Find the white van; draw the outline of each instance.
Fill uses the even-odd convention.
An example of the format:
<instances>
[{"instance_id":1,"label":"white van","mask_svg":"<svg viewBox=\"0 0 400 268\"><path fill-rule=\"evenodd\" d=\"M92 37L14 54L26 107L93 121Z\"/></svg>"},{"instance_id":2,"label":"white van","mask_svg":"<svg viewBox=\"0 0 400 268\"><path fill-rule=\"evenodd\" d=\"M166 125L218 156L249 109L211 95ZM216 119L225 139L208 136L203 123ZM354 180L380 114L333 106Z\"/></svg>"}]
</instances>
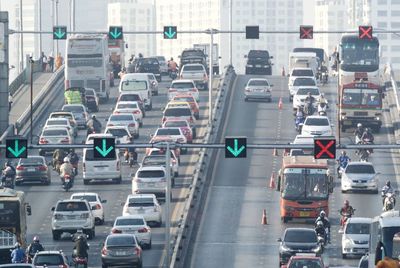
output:
<instances>
[{"instance_id":1,"label":"white van","mask_svg":"<svg viewBox=\"0 0 400 268\"><path fill-rule=\"evenodd\" d=\"M126 92L135 92L139 93L141 97L144 101L144 105L147 110L151 110L152 108L152 89L151 82L146 74L146 76L143 76L143 74L129 73L130 74L125 74L122 78L119 85L119 93Z\"/></svg>"},{"instance_id":2,"label":"white van","mask_svg":"<svg viewBox=\"0 0 400 268\"><path fill-rule=\"evenodd\" d=\"M120 184L122 180L121 171L121 166L118 149L116 152L116 159L104 159L102 160L94 159L93 152L93 148L85 148L83 151L83 179L85 186L92 180L107 180L112 179L113 182Z\"/></svg>"}]
</instances>

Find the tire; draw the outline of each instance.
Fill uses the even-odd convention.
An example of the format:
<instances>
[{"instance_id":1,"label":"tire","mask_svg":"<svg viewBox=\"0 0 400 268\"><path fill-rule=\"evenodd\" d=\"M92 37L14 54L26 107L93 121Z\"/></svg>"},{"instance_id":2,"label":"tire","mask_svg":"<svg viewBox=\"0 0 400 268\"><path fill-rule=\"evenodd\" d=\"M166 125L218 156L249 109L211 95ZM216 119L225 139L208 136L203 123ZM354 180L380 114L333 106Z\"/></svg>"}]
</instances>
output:
<instances>
[{"instance_id":1,"label":"tire","mask_svg":"<svg viewBox=\"0 0 400 268\"><path fill-rule=\"evenodd\" d=\"M105 264L102 264L102 268L107 268L109 267Z\"/></svg>"},{"instance_id":2,"label":"tire","mask_svg":"<svg viewBox=\"0 0 400 268\"><path fill-rule=\"evenodd\" d=\"M174 172L174 176L177 177L179 176L179 172Z\"/></svg>"},{"instance_id":3,"label":"tire","mask_svg":"<svg viewBox=\"0 0 400 268\"><path fill-rule=\"evenodd\" d=\"M58 231L53 230L52 233L53 240L57 240L56 241L60 239L61 233Z\"/></svg>"},{"instance_id":4,"label":"tire","mask_svg":"<svg viewBox=\"0 0 400 268\"><path fill-rule=\"evenodd\" d=\"M121 184L122 180L122 178L120 177L116 179L113 179L113 182L117 184Z\"/></svg>"},{"instance_id":5,"label":"tire","mask_svg":"<svg viewBox=\"0 0 400 268\"><path fill-rule=\"evenodd\" d=\"M47 186L51 185L51 180L49 179L48 178L44 184Z\"/></svg>"},{"instance_id":6,"label":"tire","mask_svg":"<svg viewBox=\"0 0 400 268\"><path fill-rule=\"evenodd\" d=\"M143 122L141 122L143 121L139 122L139 127L142 127L143 126Z\"/></svg>"},{"instance_id":7,"label":"tire","mask_svg":"<svg viewBox=\"0 0 400 268\"><path fill-rule=\"evenodd\" d=\"M150 239L150 243L147 245L147 249L151 249L152 247L152 241Z\"/></svg>"},{"instance_id":8,"label":"tire","mask_svg":"<svg viewBox=\"0 0 400 268\"><path fill-rule=\"evenodd\" d=\"M95 229L94 228L92 229L87 231L88 239L91 240L95 238Z\"/></svg>"},{"instance_id":9,"label":"tire","mask_svg":"<svg viewBox=\"0 0 400 268\"><path fill-rule=\"evenodd\" d=\"M22 185L22 181L15 181L15 185L17 186Z\"/></svg>"},{"instance_id":10,"label":"tire","mask_svg":"<svg viewBox=\"0 0 400 268\"><path fill-rule=\"evenodd\" d=\"M140 135L138 134L140 133L138 133L133 136L135 137L133 138L138 139Z\"/></svg>"},{"instance_id":11,"label":"tire","mask_svg":"<svg viewBox=\"0 0 400 268\"><path fill-rule=\"evenodd\" d=\"M345 259L347 258L347 254L342 253L342 258Z\"/></svg>"},{"instance_id":12,"label":"tire","mask_svg":"<svg viewBox=\"0 0 400 268\"><path fill-rule=\"evenodd\" d=\"M245 96L244 101L247 102L248 100L247 96L246 98Z\"/></svg>"},{"instance_id":13,"label":"tire","mask_svg":"<svg viewBox=\"0 0 400 268\"><path fill-rule=\"evenodd\" d=\"M45 156L45 152L41 149L39 149L39 155L41 156Z\"/></svg>"},{"instance_id":14,"label":"tire","mask_svg":"<svg viewBox=\"0 0 400 268\"><path fill-rule=\"evenodd\" d=\"M83 180L84 184L84 185L88 185L90 181L91 180L85 179Z\"/></svg>"}]
</instances>

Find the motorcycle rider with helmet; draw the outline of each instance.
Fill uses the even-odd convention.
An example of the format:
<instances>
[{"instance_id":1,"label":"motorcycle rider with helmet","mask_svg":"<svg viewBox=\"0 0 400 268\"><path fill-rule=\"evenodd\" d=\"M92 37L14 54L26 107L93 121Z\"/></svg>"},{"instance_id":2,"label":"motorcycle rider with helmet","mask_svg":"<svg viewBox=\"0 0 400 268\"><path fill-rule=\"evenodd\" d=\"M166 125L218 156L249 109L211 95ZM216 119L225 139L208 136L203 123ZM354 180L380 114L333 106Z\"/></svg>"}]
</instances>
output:
<instances>
[{"instance_id":1,"label":"motorcycle rider with helmet","mask_svg":"<svg viewBox=\"0 0 400 268\"><path fill-rule=\"evenodd\" d=\"M316 219L315 224L317 224L320 220L323 224L324 228L328 230L327 235L327 242L330 243L330 222L326 215L325 211L321 211L318 218Z\"/></svg>"},{"instance_id":2,"label":"motorcycle rider with helmet","mask_svg":"<svg viewBox=\"0 0 400 268\"><path fill-rule=\"evenodd\" d=\"M97 119L95 114L93 114L91 118L88 122L87 124L88 130L88 134L92 134L89 132L93 132L93 129L95 133L101 133L102 125L98 119Z\"/></svg>"},{"instance_id":3,"label":"motorcycle rider with helmet","mask_svg":"<svg viewBox=\"0 0 400 268\"><path fill-rule=\"evenodd\" d=\"M77 239L73 242L75 242L74 248L74 252L73 256L75 257L84 258L88 259L88 254L89 246L87 242L86 237L83 235L78 235Z\"/></svg>"},{"instance_id":4,"label":"motorcycle rider with helmet","mask_svg":"<svg viewBox=\"0 0 400 268\"><path fill-rule=\"evenodd\" d=\"M341 221L341 226L343 226L345 222L344 221L344 217L352 217L350 216L354 215L354 208L351 206L350 205L348 200L345 200L344 202L344 206L340 209Z\"/></svg>"},{"instance_id":5,"label":"motorcycle rider with helmet","mask_svg":"<svg viewBox=\"0 0 400 268\"><path fill-rule=\"evenodd\" d=\"M322 221L318 221L316 224L315 231L317 235L318 236L323 237L325 241L323 242L325 243L327 242L328 236L326 232L326 228L325 230L324 225Z\"/></svg>"},{"instance_id":6,"label":"motorcycle rider with helmet","mask_svg":"<svg viewBox=\"0 0 400 268\"><path fill-rule=\"evenodd\" d=\"M74 175L75 177L78 173L78 168L79 156L75 153L74 149L71 149L70 152L67 157L69 158L71 165L75 168L73 176ZM75 167L76 165L76 169Z\"/></svg>"},{"instance_id":7,"label":"motorcycle rider with helmet","mask_svg":"<svg viewBox=\"0 0 400 268\"><path fill-rule=\"evenodd\" d=\"M354 133L354 134L356 138L355 143L358 144L362 141L361 139L363 135L364 131L363 126L360 122L359 124L358 122L357 127Z\"/></svg>"},{"instance_id":8,"label":"motorcycle rider with helmet","mask_svg":"<svg viewBox=\"0 0 400 268\"><path fill-rule=\"evenodd\" d=\"M2 171L2 177L1 181L3 186L6 181L6 178L9 177L11 177L13 180L14 181L16 175L16 171L14 167L12 166L10 161L6 161L4 167Z\"/></svg>"},{"instance_id":9,"label":"motorcycle rider with helmet","mask_svg":"<svg viewBox=\"0 0 400 268\"><path fill-rule=\"evenodd\" d=\"M385 199L387 194L389 193L394 194L395 191L394 190L391 185L391 183L388 179L383 187L381 191L382 203L384 206ZM395 206L395 201L394 204Z\"/></svg>"},{"instance_id":10,"label":"motorcycle rider with helmet","mask_svg":"<svg viewBox=\"0 0 400 268\"><path fill-rule=\"evenodd\" d=\"M28 257L30 260L31 261L37 252L44 251L44 247L40 244L39 238L40 237L36 236L33 238L33 242L28 246L26 253L27 252Z\"/></svg>"},{"instance_id":11,"label":"motorcycle rider with helmet","mask_svg":"<svg viewBox=\"0 0 400 268\"><path fill-rule=\"evenodd\" d=\"M337 160L337 161L339 165L337 169L338 174L340 169L341 168L345 169L346 168L348 164L351 160L347 155L345 151L343 151L342 150L341 155Z\"/></svg>"},{"instance_id":12,"label":"motorcycle rider with helmet","mask_svg":"<svg viewBox=\"0 0 400 268\"><path fill-rule=\"evenodd\" d=\"M312 115L314 112L314 104L316 101L316 100L311 94L311 92L308 92L307 96L305 100L305 110L307 115Z\"/></svg>"},{"instance_id":13,"label":"motorcycle rider with helmet","mask_svg":"<svg viewBox=\"0 0 400 268\"><path fill-rule=\"evenodd\" d=\"M366 142L367 139L369 143L373 143L374 141L374 137L369 128L365 128L365 130L362 135L361 137L361 141L364 142Z\"/></svg>"},{"instance_id":14,"label":"motorcycle rider with helmet","mask_svg":"<svg viewBox=\"0 0 400 268\"><path fill-rule=\"evenodd\" d=\"M64 185L64 177L67 175L69 175L71 179L72 182L74 177L73 174L73 167L71 163L70 164L70 159L67 157L64 158L64 163L61 165L60 170L60 176L63 183Z\"/></svg>"}]
</instances>

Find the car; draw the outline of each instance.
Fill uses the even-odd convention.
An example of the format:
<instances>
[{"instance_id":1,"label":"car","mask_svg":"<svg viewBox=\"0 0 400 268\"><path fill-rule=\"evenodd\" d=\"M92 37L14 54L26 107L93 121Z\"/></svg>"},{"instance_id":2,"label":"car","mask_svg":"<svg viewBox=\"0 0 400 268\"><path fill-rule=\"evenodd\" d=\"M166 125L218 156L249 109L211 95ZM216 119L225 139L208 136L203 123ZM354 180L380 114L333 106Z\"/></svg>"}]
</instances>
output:
<instances>
[{"instance_id":1,"label":"car","mask_svg":"<svg viewBox=\"0 0 400 268\"><path fill-rule=\"evenodd\" d=\"M139 244L142 248L146 248L151 249L152 243L152 239L151 228L147 224L147 223L142 215L130 215L126 216L120 216L115 219L113 226L110 233L125 233L134 234Z\"/></svg>"},{"instance_id":2,"label":"car","mask_svg":"<svg viewBox=\"0 0 400 268\"><path fill-rule=\"evenodd\" d=\"M309 255L303 255L299 254L291 257L286 265L281 266L281 268L306 268L310 267L315 268L325 268L325 266L322 257L320 257Z\"/></svg>"},{"instance_id":3,"label":"car","mask_svg":"<svg viewBox=\"0 0 400 268\"><path fill-rule=\"evenodd\" d=\"M140 97L143 101L143 105L146 110L152 110L152 85L147 75L136 73L128 73L123 76L120 81L119 88L119 93L135 93L140 95Z\"/></svg>"},{"instance_id":4,"label":"car","mask_svg":"<svg viewBox=\"0 0 400 268\"><path fill-rule=\"evenodd\" d=\"M301 134L303 135L322 136L331 136L333 135L333 131L328 117L327 116L323 116L313 115L314 116L310 116L306 117L305 121L304 121Z\"/></svg>"},{"instance_id":5,"label":"car","mask_svg":"<svg viewBox=\"0 0 400 268\"><path fill-rule=\"evenodd\" d=\"M159 86L158 81L156 77L153 73L147 73L147 76L150 81L152 95L157 96L159 93Z\"/></svg>"},{"instance_id":6,"label":"car","mask_svg":"<svg viewBox=\"0 0 400 268\"><path fill-rule=\"evenodd\" d=\"M179 127L184 135L185 135L187 142L188 143L192 143L194 138L195 138L195 133L189 123L185 120L168 120L164 122L162 126L163 128L170 127Z\"/></svg>"},{"instance_id":7,"label":"car","mask_svg":"<svg viewBox=\"0 0 400 268\"><path fill-rule=\"evenodd\" d=\"M105 181L106 180L111 180L117 184L120 184L122 181L121 166L118 149L115 154L115 159L105 158L101 160L95 159L93 153L93 148L85 148L83 151L83 159L82 163L83 169L83 181L86 186L90 181L95 180Z\"/></svg>"},{"instance_id":8,"label":"car","mask_svg":"<svg viewBox=\"0 0 400 268\"><path fill-rule=\"evenodd\" d=\"M132 193L135 194L151 193L157 196L165 197L166 191L166 171L165 167L161 166L153 166L149 167L139 167L132 181Z\"/></svg>"},{"instance_id":9,"label":"car","mask_svg":"<svg viewBox=\"0 0 400 268\"><path fill-rule=\"evenodd\" d=\"M108 133L95 133L87 135L86 139L85 144L93 144L94 140L94 138L113 138L113 135Z\"/></svg>"},{"instance_id":10,"label":"car","mask_svg":"<svg viewBox=\"0 0 400 268\"><path fill-rule=\"evenodd\" d=\"M138 121L139 122L139 126L142 126L143 124L143 114L137 101L122 101L121 102L117 102L115 109L114 108L113 114L124 114L126 113L133 114L137 122Z\"/></svg>"},{"instance_id":11,"label":"car","mask_svg":"<svg viewBox=\"0 0 400 268\"><path fill-rule=\"evenodd\" d=\"M347 220L343 230L342 241L342 258L346 258L349 255L363 255L369 252L370 227L373 219L369 218L353 217Z\"/></svg>"},{"instance_id":12,"label":"car","mask_svg":"<svg viewBox=\"0 0 400 268\"><path fill-rule=\"evenodd\" d=\"M77 123L73 114L74 113L63 111L58 111L50 113L49 118L49 119L54 118L65 118L69 119L70 123L70 125L74 128L77 133L78 129Z\"/></svg>"},{"instance_id":13,"label":"car","mask_svg":"<svg viewBox=\"0 0 400 268\"><path fill-rule=\"evenodd\" d=\"M15 185L19 185L25 182L40 182L46 185L50 185L51 181L51 173L49 168L46 163L46 159L42 156L29 155L27 158L20 158L16 167L16 172Z\"/></svg>"},{"instance_id":14,"label":"car","mask_svg":"<svg viewBox=\"0 0 400 268\"><path fill-rule=\"evenodd\" d=\"M308 95L308 93L311 93L311 96L315 98L315 100L313 103L314 108L317 108L318 102L321 97L321 94L319 88L315 86L299 86L296 92L293 97L293 110L297 110L298 107L304 107L305 105L305 101Z\"/></svg>"},{"instance_id":15,"label":"car","mask_svg":"<svg viewBox=\"0 0 400 268\"><path fill-rule=\"evenodd\" d=\"M244 90L245 100L246 101L250 99L267 99L269 103L270 102L272 101L272 95L271 90L273 85L269 83L267 79L257 78L251 78L247 83Z\"/></svg>"},{"instance_id":16,"label":"car","mask_svg":"<svg viewBox=\"0 0 400 268\"><path fill-rule=\"evenodd\" d=\"M69 119L65 118L51 118L47 119L45 124L43 128L46 129L63 127L67 128L72 136L75 137L77 136L77 129L71 126Z\"/></svg>"},{"instance_id":17,"label":"car","mask_svg":"<svg viewBox=\"0 0 400 268\"><path fill-rule=\"evenodd\" d=\"M165 109L164 109L163 113L162 122L163 123L168 120L184 120L188 121L191 126L194 127L195 123L195 119L192 112L191 108L185 107L169 107Z\"/></svg>"},{"instance_id":18,"label":"car","mask_svg":"<svg viewBox=\"0 0 400 268\"><path fill-rule=\"evenodd\" d=\"M181 94L189 94L193 96L196 100L197 101L199 101L199 92L193 80L183 79L179 80L175 80L173 81L168 89L168 100L172 100L176 95Z\"/></svg>"},{"instance_id":19,"label":"car","mask_svg":"<svg viewBox=\"0 0 400 268\"><path fill-rule=\"evenodd\" d=\"M293 69L290 74L288 85L293 85L295 78L300 77L311 77L315 78L315 74L312 68L299 68L299 67Z\"/></svg>"},{"instance_id":20,"label":"car","mask_svg":"<svg viewBox=\"0 0 400 268\"><path fill-rule=\"evenodd\" d=\"M179 66L182 67L185 65L192 63L198 63L206 67L208 63L207 61L207 57L203 49L199 48L188 48L183 50L180 56L179 55L180 61Z\"/></svg>"},{"instance_id":21,"label":"car","mask_svg":"<svg viewBox=\"0 0 400 268\"><path fill-rule=\"evenodd\" d=\"M129 131L134 137L135 138L139 138L139 124L136 120L134 115L132 114L112 114L109 118L106 125L106 128L112 126L127 126L129 130Z\"/></svg>"},{"instance_id":22,"label":"car","mask_svg":"<svg viewBox=\"0 0 400 268\"><path fill-rule=\"evenodd\" d=\"M318 85L317 84L315 77L297 77L293 80L293 84L288 86L289 91L289 95L290 101L293 101L293 97L297 91L300 86L309 86L313 87Z\"/></svg>"},{"instance_id":23,"label":"car","mask_svg":"<svg viewBox=\"0 0 400 268\"><path fill-rule=\"evenodd\" d=\"M121 143L131 143L131 140L132 136L129 131L129 129L125 126L110 126L106 128L104 133L107 134L111 134L115 139L116 144Z\"/></svg>"},{"instance_id":24,"label":"car","mask_svg":"<svg viewBox=\"0 0 400 268\"><path fill-rule=\"evenodd\" d=\"M172 102L185 102L189 104L192 111L193 115L195 118L195 119L199 119L200 115L199 116L200 112L199 106L197 102L193 96L189 94L180 94L173 97Z\"/></svg>"},{"instance_id":25,"label":"car","mask_svg":"<svg viewBox=\"0 0 400 268\"><path fill-rule=\"evenodd\" d=\"M168 65L166 60L164 56L155 56L156 59L157 57L158 63L159 61L161 75L167 75L168 73Z\"/></svg>"},{"instance_id":26,"label":"car","mask_svg":"<svg viewBox=\"0 0 400 268\"><path fill-rule=\"evenodd\" d=\"M130 194L127 198L125 203L123 207L123 216L136 215L142 215L148 224L153 223L157 226L161 227L162 223L162 211L161 206L158 201L154 194Z\"/></svg>"},{"instance_id":27,"label":"car","mask_svg":"<svg viewBox=\"0 0 400 268\"><path fill-rule=\"evenodd\" d=\"M53 213L51 221L52 235L54 240L59 240L64 232L69 232L67 233L73 234L77 232L77 230L81 230L91 239L95 237L95 219L92 213L91 208L89 204L86 200L75 200L68 199L64 200L59 200L56 204L52 209Z\"/></svg>"},{"instance_id":28,"label":"car","mask_svg":"<svg viewBox=\"0 0 400 268\"><path fill-rule=\"evenodd\" d=\"M128 101L136 101L138 104L141 110L144 118L145 116L145 111L144 102L139 93L123 92L124 93L120 93L118 98L117 101L117 102Z\"/></svg>"},{"instance_id":29,"label":"car","mask_svg":"<svg viewBox=\"0 0 400 268\"><path fill-rule=\"evenodd\" d=\"M374 193L378 193L378 174L375 170L372 163L368 162L349 162L342 174L341 181L341 189L342 193L350 191L371 191Z\"/></svg>"},{"instance_id":30,"label":"car","mask_svg":"<svg viewBox=\"0 0 400 268\"><path fill-rule=\"evenodd\" d=\"M37 252L34 257L32 261L32 263L35 267L60 268L58 267L69 268L69 264L67 256L61 251L53 250L49 251L45 251Z\"/></svg>"},{"instance_id":31,"label":"car","mask_svg":"<svg viewBox=\"0 0 400 268\"><path fill-rule=\"evenodd\" d=\"M203 64L197 63L193 63L191 64L185 64L185 65L181 67L180 74L180 79L193 80L195 84L197 89L202 90L208 90L208 77L206 69Z\"/></svg>"},{"instance_id":32,"label":"car","mask_svg":"<svg viewBox=\"0 0 400 268\"><path fill-rule=\"evenodd\" d=\"M135 70L136 68L136 73L153 73L159 83L163 79L161 78L161 74L160 65L156 57L150 57L148 58L139 58L136 63Z\"/></svg>"},{"instance_id":33,"label":"car","mask_svg":"<svg viewBox=\"0 0 400 268\"><path fill-rule=\"evenodd\" d=\"M39 137L39 143L40 145L47 144L73 144L74 140L73 137L70 132L66 127L59 127L55 128L56 127L52 128L44 129ZM47 153L45 152L50 152L54 149L39 149L39 156L43 156Z\"/></svg>"},{"instance_id":34,"label":"car","mask_svg":"<svg viewBox=\"0 0 400 268\"><path fill-rule=\"evenodd\" d=\"M84 200L88 201L92 211L93 215L95 218L95 222L99 224L104 224L105 219L104 210L103 204L107 202L107 200L102 200L98 194L97 193L87 192L78 193L80 192L71 195L70 199L75 200Z\"/></svg>"},{"instance_id":35,"label":"car","mask_svg":"<svg viewBox=\"0 0 400 268\"><path fill-rule=\"evenodd\" d=\"M168 136L153 136L151 140L148 142L151 144L162 142L167 142L172 143L174 142L173 138L172 138ZM181 151L181 149L177 147L174 149L169 150L172 151L173 151L176 156L180 159ZM146 155L149 155L149 152L156 148L146 148Z\"/></svg>"},{"instance_id":36,"label":"car","mask_svg":"<svg viewBox=\"0 0 400 268\"><path fill-rule=\"evenodd\" d=\"M85 91L86 105L89 110L93 112L98 112L99 110L99 99L96 93L95 89L91 88L85 88Z\"/></svg>"},{"instance_id":37,"label":"car","mask_svg":"<svg viewBox=\"0 0 400 268\"><path fill-rule=\"evenodd\" d=\"M89 115L85 106L81 104L66 104L62 107L62 111L67 111L73 113L74 116L76 121L79 128L86 129L87 127L87 123Z\"/></svg>"},{"instance_id":38,"label":"car","mask_svg":"<svg viewBox=\"0 0 400 268\"><path fill-rule=\"evenodd\" d=\"M290 258L298 253L312 253L319 257L323 253L323 249L321 245L318 240L315 230L310 228L287 228L284 232L283 237L278 239L278 242L280 242L279 251L279 265L281 266L284 264L288 263Z\"/></svg>"},{"instance_id":39,"label":"car","mask_svg":"<svg viewBox=\"0 0 400 268\"><path fill-rule=\"evenodd\" d=\"M164 149L154 148L152 148L146 152L146 154L142 161L142 166L153 166L158 165L165 166L166 164L165 160L166 154ZM170 150L170 155L171 163L170 165L172 169L174 177L178 177L179 175L179 166L180 162L174 150ZM173 178L171 183L172 187L175 185L174 180ZM154 163L155 160L157 164L149 164L152 162ZM164 162L161 162L162 157L164 158ZM147 161L151 162L150 163L146 163L146 159L148 159ZM156 158L159 157L159 159Z\"/></svg>"},{"instance_id":40,"label":"car","mask_svg":"<svg viewBox=\"0 0 400 268\"><path fill-rule=\"evenodd\" d=\"M178 127L166 127L162 128L158 128L155 133L152 137L156 137L165 136L172 139L172 141L176 143L183 144L187 143L187 140L181 129ZM181 148L182 153L187 153L187 148Z\"/></svg>"},{"instance_id":41,"label":"car","mask_svg":"<svg viewBox=\"0 0 400 268\"><path fill-rule=\"evenodd\" d=\"M110 266L122 266L124 265L130 267L135 266L139 268L142 268L142 250L134 234L109 234L106 238L103 246L101 250L101 254L102 268L106 268Z\"/></svg>"},{"instance_id":42,"label":"car","mask_svg":"<svg viewBox=\"0 0 400 268\"><path fill-rule=\"evenodd\" d=\"M162 155L151 155L143 157L141 164L139 165L143 167L148 166L161 166L166 167L166 157ZM174 161L170 161L170 168L171 182L171 186L174 187L175 183L175 166L173 162ZM171 160L173 159L172 157Z\"/></svg>"},{"instance_id":43,"label":"car","mask_svg":"<svg viewBox=\"0 0 400 268\"><path fill-rule=\"evenodd\" d=\"M272 64L271 59L273 59L273 56L270 56L269 52L266 50L250 50L247 56L246 54L245 57L247 60L245 68L245 74L254 74L271 75L272 73L272 68L273 62Z\"/></svg>"}]
</instances>

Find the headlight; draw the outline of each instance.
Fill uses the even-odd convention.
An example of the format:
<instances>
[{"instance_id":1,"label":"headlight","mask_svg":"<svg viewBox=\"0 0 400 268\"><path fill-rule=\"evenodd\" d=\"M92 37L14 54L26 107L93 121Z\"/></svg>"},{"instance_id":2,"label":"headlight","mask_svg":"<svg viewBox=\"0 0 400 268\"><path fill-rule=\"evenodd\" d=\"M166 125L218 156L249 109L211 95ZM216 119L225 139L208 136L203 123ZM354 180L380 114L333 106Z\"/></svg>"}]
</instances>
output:
<instances>
[{"instance_id":1,"label":"headlight","mask_svg":"<svg viewBox=\"0 0 400 268\"><path fill-rule=\"evenodd\" d=\"M289 252L292 250L284 244L281 244L281 251Z\"/></svg>"},{"instance_id":2,"label":"headlight","mask_svg":"<svg viewBox=\"0 0 400 268\"><path fill-rule=\"evenodd\" d=\"M346 118L345 114L344 116L343 114L341 117L342 120L345 120Z\"/></svg>"},{"instance_id":3,"label":"headlight","mask_svg":"<svg viewBox=\"0 0 400 268\"><path fill-rule=\"evenodd\" d=\"M345 247L352 246L350 245L354 244L352 240L348 238L346 238L344 242Z\"/></svg>"},{"instance_id":4,"label":"headlight","mask_svg":"<svg viewBox=\"0 0 400 268\"><path fill-rule=\"evenodd\" d=\"M246 67L252 67L252 65L247 64Z\"/></svg>"},{"instance_id":5,"label":"headlight","mask_svg":"<svg viewBox=\"0 0 400 268\"><path fill-rule=\"evenodd\" d=\"M376 120L379 121L380 121L380 117L376 117Z\"/></svg>"}]
</instances>

